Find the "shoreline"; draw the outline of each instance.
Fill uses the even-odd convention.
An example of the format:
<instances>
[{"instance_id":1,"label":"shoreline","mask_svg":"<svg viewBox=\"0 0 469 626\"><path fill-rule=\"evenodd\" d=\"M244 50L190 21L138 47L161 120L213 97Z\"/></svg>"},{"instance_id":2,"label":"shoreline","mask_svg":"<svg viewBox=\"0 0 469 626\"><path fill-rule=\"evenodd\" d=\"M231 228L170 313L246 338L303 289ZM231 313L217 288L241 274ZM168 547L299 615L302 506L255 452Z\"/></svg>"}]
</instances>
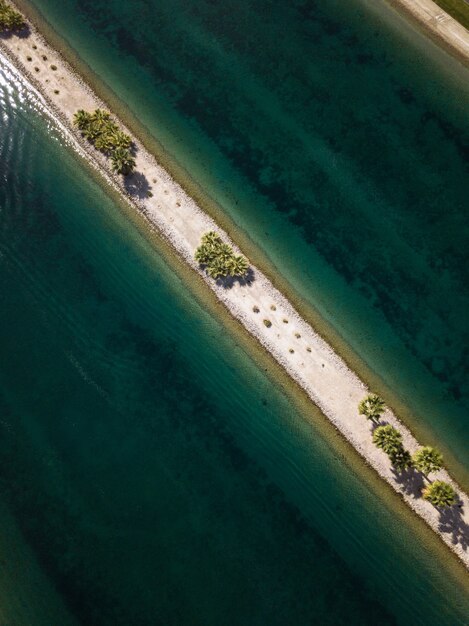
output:
<instances>
[{"instance_id":1,"label":"shoreline","mask_svg":"<svg viewBox=\"0 0 469 626\"><path fill-rule=\"evenodd\" d=\"M461 546L454 546L450 537L439 529L439 514L429 503L405 494L396 482L387 457L371 443L370 424L362 417L358 416L357 403L366 394L366 387L326 342L306 322L269 280L253 266L256 278L251 286L234 286L230 291L214 284L198 267L193 258L193 253L202 233L209 229L218 231L225 240L232 242L210 217L202 211L184 191L137 141L137 171L143 171L155 195L150 199L129 199L120 179L109 172L109 163L76 134L71 124L71 116L76 109L106 107L53 49L32 29L28 39L10 38L1 40L0 47L5 50L13 66L23 74L41 96L54 117L58 118L64 133L71 138L76 148L88 161L125 200L128 205L142 214L151 228L156 229L211 289L228 310L261 344L308 395L313 402L370 466L400 494L414 512L424 519L469 568L469 556ZM388 410L384 416L386 421L399 427L404 436L404 443L412 451L419 445L406 427ZM464 523L468 524L469 498L455 485L465 506ZM40 67L35 75L24 64L28 54L35 57L32 67ZM56 103L47 95L54 87L60 88ZM446 472L442 471L434 476L451 482ZM47 63L36 60L40 53L47 53ZM266 328L263 324L263 318L272 320L272 328ZM254 314L251 309L255 304L263 313ZM57 66L57 71L49 70L51 63ZM283 317L288 319L288 325L282 322ZM293 338L296 331L302 338ZM37 51L32 49L33 42L37 47ZM276 308L275 313L271 308L273 303Z\"/></svg>"},{"instance_id":2,"label":"shoreline","mask_svg":"<svg viewBox=\"0 0 469 626\"><path fill-rule=\"evenodd\" d=\"M388 4L405 17L411 20L418 27L424 30L429 37L467 67L469 67L469 31L454 18L432 0L385 0Z\"/></svg>"}]
</instances>

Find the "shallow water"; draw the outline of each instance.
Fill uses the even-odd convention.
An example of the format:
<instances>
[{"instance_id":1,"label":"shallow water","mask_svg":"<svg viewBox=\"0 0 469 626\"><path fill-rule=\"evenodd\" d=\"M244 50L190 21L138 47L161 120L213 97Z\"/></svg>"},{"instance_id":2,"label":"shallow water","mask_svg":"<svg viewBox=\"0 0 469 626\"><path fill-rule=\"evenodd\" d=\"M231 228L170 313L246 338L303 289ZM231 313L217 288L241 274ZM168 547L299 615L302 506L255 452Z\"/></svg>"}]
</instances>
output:
<instances>
[{"instance_id":1,"label":"shallow water","mask_svg":"<svg viewBox=\"0 0 469 626\"><path fill-rule=\"evenodd\" d=\"M0 66L0 429L1 505L7 505L19 530L50 585L49 594L59 593L71 614L83 625L226 624L349 624L464 624L469 613L469 595L453 580L452 559L443 562L431 542L423 545L393 497L387 504L343 458L343 450L325 441L319 429L303 420L287 397L273 384L130 223L91 178L50 121L39 116L34 98ZM10 587L1 586L3 618L9 623L30 625L21 612L5 614L8 595L20 597L17 606L28 606L25 565ZM4 566L20 552L15 544L2 557ZM45 621L38 612L37 623L63 623L56 620Z\"/></svg>"},{"instance_id":2,"label":"shallow water","mask_svg":"<svg viewBox=\"0 0 469 626\"><path fill-rule=\"evenodd\" d=\"M396 404L409 408L407 417L421 439L440 444L462 481L469 459L468 323L469 281L467 277L469 156L468 73L388 11L384 2L332 0L324 4L312 0L283 3L266 0L218 3L184 0L123 3L118 0L34 0L31 4L43 11L49 22L139 119L146 129L195 178L286 279L304 301L315 308L375 374L378 382L392 391Z\"/></svg>"}]
</instances>

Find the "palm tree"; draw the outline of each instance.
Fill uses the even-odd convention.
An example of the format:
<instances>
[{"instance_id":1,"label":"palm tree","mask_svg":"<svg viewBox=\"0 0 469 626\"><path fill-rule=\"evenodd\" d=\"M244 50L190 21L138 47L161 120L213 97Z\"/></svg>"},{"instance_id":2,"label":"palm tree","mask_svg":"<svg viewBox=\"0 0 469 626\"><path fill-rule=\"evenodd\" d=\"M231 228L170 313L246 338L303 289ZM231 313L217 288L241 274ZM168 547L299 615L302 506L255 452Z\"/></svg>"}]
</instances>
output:
<instances>
[{"instance_id":1,"label":"palm tree","mask_svg":"<svg viewBox=\"0 0 469 626\"><path fill-rule=\"evenodd\" d=\"M428 479L428 474L437 471L443 467L443 458L441 454L437 449L427 446L428 447L423 447L416 451L413 456L413 462L415 467Z\"/></svg>"},{"instance_id":2,"label":"palm tree","mask_svg":"<svg viewBox=\"0 0 469 626\"><path fill-rule=\"evenodd\" d=\"M83 130L89 123L91 116L91 115L82 109L79 109L74 115L74 124L81 130Z\"/></svg>"},{"instance_id":3,"label":"palm tree","mask_svg":"<svg viewBox=\"0 0 469 626\"><path fill-rule=\"evenodd\" d=\"M373 443L378 447L388 454L398 450L402 447L402 434L396 429L390 425L383 425L385 426L380 426L373 431Z\"/></svg>"},{"instance_id":4,"label":"palm tree","mask_svg":"<svg viewBox=\"0 0 469 626\"><path fill-rule=\"evenodd\" d=\"M82 131L82 135L89 141L94 144L99 137L102 133L101 129L98 126L91 122L84 127Z\"/></svg>"},{"instance_id":5,"label":"palm tree","mask_svg":"<svg viewBox=\"0 0 469 626\"><path fill-rule=\"evenodd\" d=\"M0 3L0 30L16 32L20 31L26 26L26 22L21 14L8 5L2 0Z\"/></svg>"},{"instance_id":6,"label":"palm tree","mask_svg":"<svg viewBox=\"0 0 469 626\"><path fill-rule=\"evenodd\" d=\"M95 148L100 151L107 155L111 155L114 150L114 145L110 136L106 133L100 133L96 138L94 142Z\"/></svg>"},{"instance_id":7,"label":"palm tree","mask_svg":"<svg viewBox=\"0 0 469 626\"><path fill-rule=\"evenodd\" d=\"M129 151L122 148L117 148L112 154L111 158L112 162L112 167L115 172L119 174L128 175L132 171L135 166L135 161L131 155Z\"/></svg>"},{"instance_id":8,"label":"palm tree","mask_svg":"<svg viewBox=\"0 0 469 626\"><path fill-rule=\"evenodd\" d=\"M209 263L211 259L213 259L214 255L214 251L213 247L208 244L201 244L196 250L195 255L195 259L199 264L204 265Z\"/></svg>"},{"instance_id":9,"label":"palm tree","mask_svg":"<svg viewBox=\"0 0 469 626\"><path fill-rule=\"evenodd\" d=\"M218 245L222 243L222 241L220 237L217 233L213 231L209 231L203 235L201 239L202 243L206 243L214 245Z\"/></svg>"},{"instance_id":10,"label":"palm tree","mask_svg":"<svg viewBox=\"0 0 469 626\"><path fill-rule=\"evenodd\" d=\"M370 394L361 401L358 406L359 413L365 416L373 421L377 421L385 409L385 403L379 396L374 394Z\"/></svg>"},{"instance_id":11,"label":"palm tree","mask_svg":"<svg viewBox=\"0 0 469 626\"><path fill-rule=\"evenodd\" d=\"M210 277L216 279L227 276L228 272L225 262L221 259L217 257L217 258L213 259L207 269L207 272Z\"/></svg>"},{"instance_id":12,"label":"palm tree","mask_svg":"<svg viewBox=\"0 0 469 626\"><path fill-rule=\"evenodd\" d=\"M114 147L118 148L120 147L126 149L130 149L132 142L131 137L119 130L110 133L110 140Z\"/></svg>"},{"instance_id":13,"label":"palm tree","mask_svg":"<svg viewBox=\"0 0 469 626\"><path fill-rule=\"evenodd\" d=\"M395 469L400 472L413 467L413 463L412 458L409 452L401 444L398 448L389 453L389 457L392 464Z\"/></svg>"},{"instance_id":14,"label":"palm tree","mask_svg":"<svg viewBox=\"0 0 469 626\"><path fill-rule=\"evenodd\" d=\"M442 481L435 481L422 489L423 498L428 501L436 507L441 508L446 508L454 505L457 501L457 494L451 485Z\"/></svg>"},{"instance_id":15,"label":"palm tree","mask_svg":"<svg viewBox=\"0 0 469 626\"><path fill-rule=\"evenodd\" d=\"M241 276L239 277L245 276L249 268L249 263L246 258L240 255L233 256L231 270L233 276Z\"/></svg>"},{"instance_id":16,"label":"palm tree","mask_svg":"<svg viewBox=\"0 0 469 626\"><path fill-rule=\"evenodd\" d=\"M100 123L107 122L111 120L111 116L110 113L101 109L96 109L92 115L93 121Z\"/></svg>"},{"instance_id":17,"label":"palm tree","mask_svg":"<svg viewBox=\"0 0 469 626\"><path fill-rule=\"evenodd\" d=\"M209 276L215 279L228 276L244 276L249 268L248 261L240 255L235 255L232 248L229 244L223 242L220 236L215 231L209 231L202 236L201 243L196 250L195 255L195 259L199 264L207 266L207 272Z\"/></svg>"}]
</instances>

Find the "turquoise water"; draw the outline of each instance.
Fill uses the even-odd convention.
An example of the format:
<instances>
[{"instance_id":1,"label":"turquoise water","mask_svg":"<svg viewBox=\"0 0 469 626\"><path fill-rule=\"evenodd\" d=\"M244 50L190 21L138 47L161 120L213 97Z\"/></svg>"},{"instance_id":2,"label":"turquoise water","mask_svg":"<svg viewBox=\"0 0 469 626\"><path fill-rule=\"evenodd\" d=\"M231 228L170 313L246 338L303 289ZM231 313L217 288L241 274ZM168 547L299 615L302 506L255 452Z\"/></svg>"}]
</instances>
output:
<instances>
[{"instance_id":1,"label":"turquoise water","mask_svg":"<svg viewBox=\"0 0 469 626\"><path fill-rule=\"evenodd\" d=\"M1 512L6 504L50 587L41 597L43 611L57 592L77 622L87 626L152 625L306 625L468 624L469 594L454 581L450 564L443 562L431 541L423 545L394 497L386 504L345 460L351 453L327 442L313 423L305 422L278 386L274 385L151 247L87 173L50 121L38 115L36 103L0 66L0 473ZM64 623L40 615L25 621L21 612L6 614L10 596L18 596L20 608L30 604L22 581L27 578L24 564L8 589L0 588L3 621L14 626ZM20 552L14 544L2 556L2 568Z\"/></svg>"},{"instance_id":2,"label":"turquoise water","mask_svg":"<svg viewBox=\"0 0 469 626\"><path fill-rule=\"evenodd\" d=\"M304 302L314 307L411 413L411 421L422 439L437 442L460 470L469 463L468 323L467 201L469 146L469 74L389 11L383 1L349 0L274 2L267 0L223 2L87 0L35 0L31 2L145 126L147 138L153 136L212 196L236 225L286 278Z\"/></svg>"}]
</instances>

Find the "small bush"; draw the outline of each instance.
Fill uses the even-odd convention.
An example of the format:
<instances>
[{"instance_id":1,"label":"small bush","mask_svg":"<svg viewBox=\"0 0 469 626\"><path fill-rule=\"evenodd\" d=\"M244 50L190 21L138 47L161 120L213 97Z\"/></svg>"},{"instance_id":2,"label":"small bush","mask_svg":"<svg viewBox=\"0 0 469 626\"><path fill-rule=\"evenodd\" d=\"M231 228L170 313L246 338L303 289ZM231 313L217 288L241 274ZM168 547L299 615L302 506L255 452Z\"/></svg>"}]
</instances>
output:
<instances>
[{"instance_id":1,"label":"small bush","mask_svg":"<svg viewBox=\"0 0 469 626\"><path fill-rule=\"evenodd\" d=\"M287 324L288 322L289 324L288 319L284 318L283 321L283 323Z\"/></svg>"},{"instance_id":2,"label":"small bush","mask_svg":"<svg viewBox=\"0 0 469 626\"><path fill-rule=\"evenodd\" d=\"M34 66L34 70L37 72L41 71L40 70L39 67L36 66L35 68Z\"/></svg>"},{"instance_id":3,"label":"small bush","mask_svg":"<svg viewBox=\"0 0 469 626\"><path fill-rule=\"evenodd\" d=\"M149 198L153 197L153 193L150 191L147 192L147 197Z\"/></svg>"},{"instance_id":4,"label":"small bush","mask_svg":"<svg viewBox=\"0 0 469 626\"><path fill-rule=\"evenodd\" d=\"M276 311L276 307L273 303L270 307L270 308L272 311Z\"/></svg>"},{"instance_id":5,"label":"small bush","mask_svg":"<svg viewBox=\"0 0 469 626\"><path fill-rule=\"evenodd\" d=\"M271 321L267 319L264 319L263 321L264 325L268 328L270 328L272 325Z\"/></svg>"},{"instance_id":6,"label":"small bush","mask_svg":"<svg viewBox=\"0 0 469 626\"><path fill-rule=\"evenodd\" d=\"M42 58L45 62L47 60L47 56L46 55L42 55Z\"/></svg>"},{"instance_id":7,"label":"small bush","mask_svg":"<svg viewBox=\"0 0 469 626\"><path fill-rule=\"evenodd\" d=\"M307 352L311 353L311 351L312 351L310 347L308 347L306 348Z\"/></svg>"},{"instance_id":8,"label":"small bush","mask_svg":"<svg viewBox=\"0 0 469 626\"><path fill-rule=\"evenodd\" d=\"M27 59L27 61L31 62L32 61L32 57L30 56L28 56Z\"/></svg>"},{"instance_id":9,"label":"small bush","mask_svg":"<svg viewBox=\"0 0 469 626\"><path fill-rule=\"evenodd\" d=\"M290 353L294 353L294 351L291 347L289 350Z\"/></svg>"},{"instance_id":10,"label":"small bush","mask_svg":"<svg viewBox=\"0 0 469 626\"><path fill-rule=\"evenodd\" d=\"M55 65L51 65L51 69L52 71L56 71L57 70L57 66Z\"/></svg>"},{"instance_id":11,"label":"small bush","mask_svg":"<svg viewBox=\"0 0 469 626\"><path fill-rule=\"evenodd\" d=\"M57 96L60 92L59 90L55 89L54 92Z\"/></svg>"},{"instance_id":12,"label":"small bush","mask_svg":"<svg viewBox=\"0 0 469 626\"><path fill-rule=\"evenodd\" d=\"M300 333L296 332L295 335L295 336L297 339L301 338L301 337Z\"/></svg>"},{"instance_id":13,"label":"small bush","mask_svg":"<svg viewBox=\"0 0 469 626\"><path fill-rule=\"evenodd\" d=\"M253 309L253 312L257 314L258 312L259 314L260 310L258 306L256 305L254 305L252 311Z\"/></svg>"}]
</instances>

